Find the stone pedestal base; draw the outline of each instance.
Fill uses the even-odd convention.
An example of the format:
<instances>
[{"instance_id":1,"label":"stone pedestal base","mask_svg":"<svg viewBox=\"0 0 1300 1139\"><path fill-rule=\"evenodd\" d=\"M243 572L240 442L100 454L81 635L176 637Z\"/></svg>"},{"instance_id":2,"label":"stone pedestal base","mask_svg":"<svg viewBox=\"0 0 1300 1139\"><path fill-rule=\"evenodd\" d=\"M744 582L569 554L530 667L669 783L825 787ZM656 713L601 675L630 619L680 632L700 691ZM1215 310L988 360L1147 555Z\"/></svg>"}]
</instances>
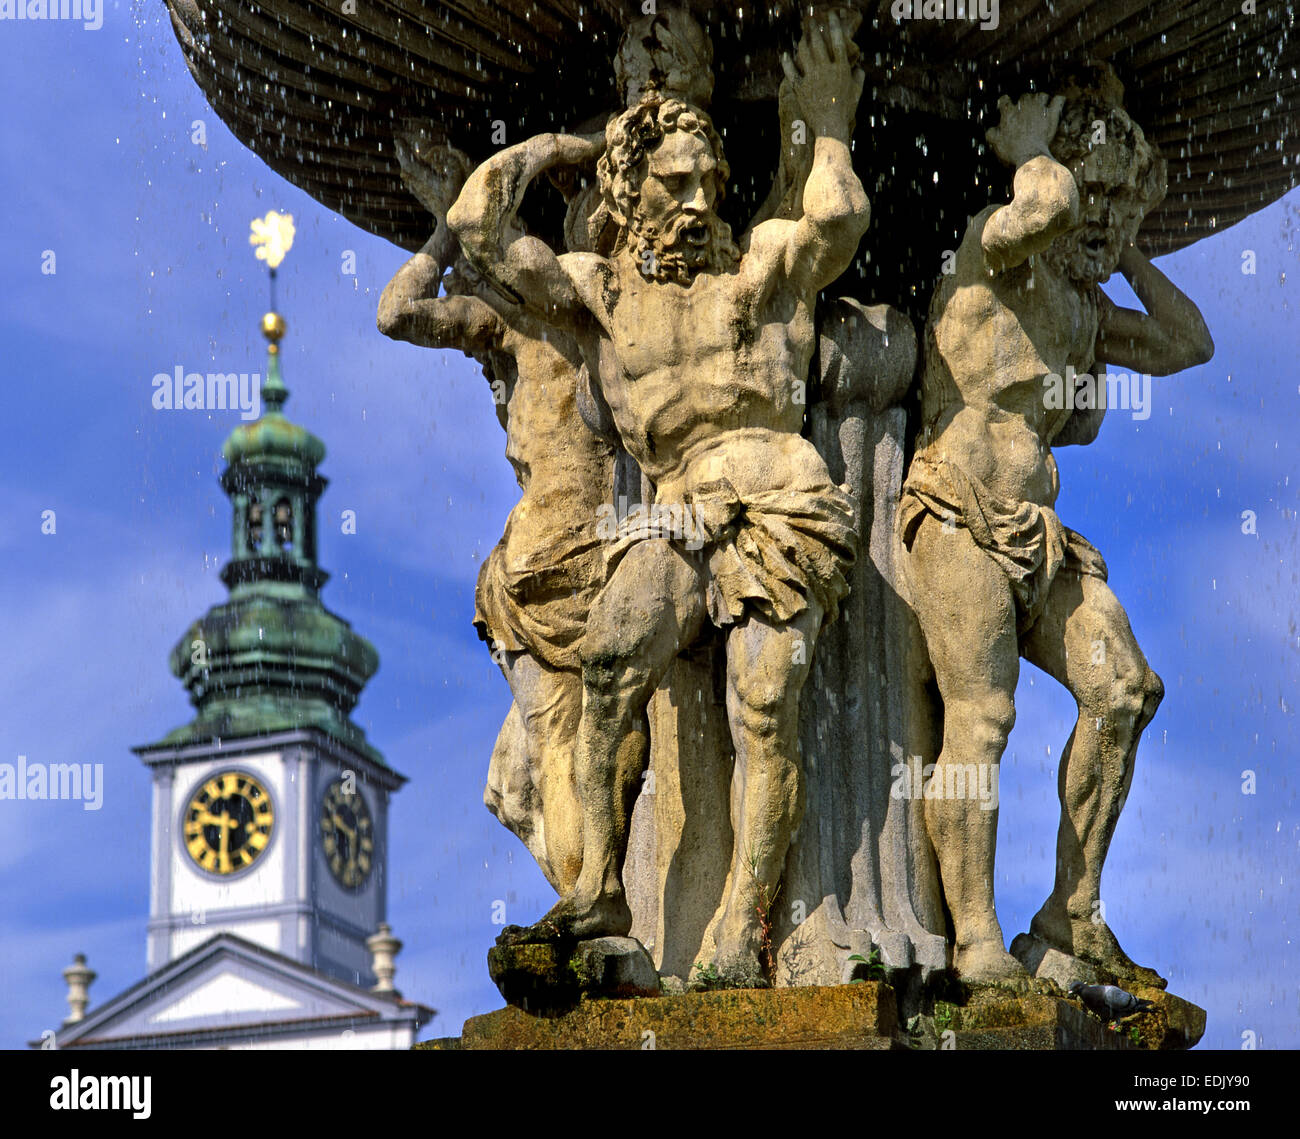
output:
<instances>
[{"instance_id":1,"label":"stone pedestal base","mask_svg":"<svg viewBox=\"0 0 1300 1139\"><path fill-rule=\"evenodd\" d=\"M880 981L835 986L695 992L634 999L583 999L567 1012L539 1016L512 1006L466 1021L461 1037L428 1042L416 1048L431 1050L737 1049L976 1050L1162 1050L1191 1048L1200 1038L1205 1028L1205 1011L1179 998L1155 989L1141 992L1157 1006L1112 1030L1074 1001L1053 993L1049 984L1040 991L1020 992L994 986L959 986L954 1001L934 1000L932 1012L899 1024L895 990Z\"/></svg>"},{"instance_id":2,"label":"stone pedestal base","mask_svg":"<svg viewBox=\"0 0 1300 1139\"><path fill-rule=\"evenodd\" d=\"M1185 1050L1195 1046L1205 1031L1205 1010L1158 989L1139 989L1139 995L1153 1003L1153 1010L1127 1018L1113 1029L1086 1010L1079 1001L1061 996L1054 985L1034 982L1033 991L1019 992L993 985L960 986L959 1004L936 999L932 1016L916 1017L908 1022L909 1040L918 1048L951 1048L957 1050Z\"/></svg>"},{"instance_id":3,"label":"stone pedestal base","mask_svg":"<svg viewBox=\"0 0 1300 1139\"><path fill-rule=\"evenodd\" d=\"M585 1000L569 1012L556 1017L534 1016L512 1007L467 1020L457 1046L466 1049L750 1049L781 1048L806 1049L887 1049L894 1044L898 1027L892 990L879 982L832 987L721 990L633 1000Z\"/></svg>"}]
</instances>

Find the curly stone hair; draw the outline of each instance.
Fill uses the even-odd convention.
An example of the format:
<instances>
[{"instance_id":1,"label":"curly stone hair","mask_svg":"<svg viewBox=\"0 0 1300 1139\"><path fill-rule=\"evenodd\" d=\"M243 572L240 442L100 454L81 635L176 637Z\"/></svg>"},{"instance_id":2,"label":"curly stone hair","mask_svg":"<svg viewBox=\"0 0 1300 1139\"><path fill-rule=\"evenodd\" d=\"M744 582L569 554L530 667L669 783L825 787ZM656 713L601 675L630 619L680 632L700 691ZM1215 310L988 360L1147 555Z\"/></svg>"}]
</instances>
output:
<instances>
[{"instance_id":1,"label":"curly stone hair","mask_svg":"<svg viewBox=\"0 0 1300 1139\"><path fill-rule=\"evenodd\" d=\"M598 175L602 196L612 215L625 227L632 216L646 174L648 156L670 132L684 130L706 141L717 161L717 202L721 203L731 171L724 155L722 141L706 112L677 99L667 98L651 93L634 106L610 121L606 129L606 148L598 163Z\"/></svg>"},{"instance_id":2,"label":"curly stone hair","mask_svg":"<svg viewBox=\"0 0 1300 1139\"><path fill-rule=\"evenodd\" d=\"M1056 87L1056 92L1066 98L1057 131L1050 144L1051 155L1067 168L1091 151L1094 123L1104 123L1106 143L1129 153L1134 166L1134 180L1147 206L1154 206L1164 192L1166 167L1155 146L1147 140L1140 126L1134 122L1123 107L1124 86L1108 63L1088 60L1078 64Z\"/></svg>"}]
</instances>

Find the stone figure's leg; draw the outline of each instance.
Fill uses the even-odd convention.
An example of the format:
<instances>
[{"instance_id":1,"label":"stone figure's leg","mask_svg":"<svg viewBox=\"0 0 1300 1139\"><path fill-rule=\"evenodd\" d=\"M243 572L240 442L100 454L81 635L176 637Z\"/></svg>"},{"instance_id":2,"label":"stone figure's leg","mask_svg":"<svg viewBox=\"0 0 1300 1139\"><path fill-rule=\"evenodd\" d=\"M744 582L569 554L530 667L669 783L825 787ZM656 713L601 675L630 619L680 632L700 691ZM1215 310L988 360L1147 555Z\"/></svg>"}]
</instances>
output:
<instances>
[{"instance_id":1,"label":"stone figure's leg","mask_svg":"<svg viewBox=\"0 0 1300 1139\"><path fill-rule=\"evenodd\" d=\"M582 684L578 671L553 669L527 654L512 654L505 668L523 724L528 773L533 788L534 814L541 816L535 824L546 858L539 861L556 892L562 895L574 887L582 862L582 820L573 767L573 742L577 735L581 712Z\"/></svg>"},{"instance_id":2,"label":"stone figure's leg","mask_svg":"<svg viewBox=\"0 0 1300 1139\"><path fill-rule=\"evenodd\" d=\"M627 934L632 922L621 879L631 813L648 757L649 732L646 710L650 696L678 651L696 638L706 616L700 564L665 539L639 542L624 558L592 608L582 650L582 708L574 756L574 769L582 810L583 857L581 871L574 886L525 937L533 938L618 936Z\"/></svg>"},{"instance_id":3,"label":"stone figure's leg","mask_svg":"<svg viewBox=\"0 0 1300 1139\"><path fill-rule=\"evenodd\" d=\"M535 786L529 764L526 730L518 701L514 700L495 742L490 761L483 802L497 819L518 837L533 856L549 881L559 890L547 859L543 821L538 799L540 790ZM509 670L503 667L508 679Z\"/></svg>"},{"instance_id":4,"label":"stone figure's leg","mask_svg":"<svg viewBox=\"0 0 1300 1139\"><path fill-rule=\"evenodd\" d=\"M1014 601L1004 573L975 543L965 527L946 527L928 514L918 526L905 562L911 594L933 666L944 709L943 740L931 781L946 790L957 785L955 765L970 765L961 773L966 786L983 765L998 766L1015 719L1014 696L1019 667ZM1006 950L994 903L994 867L998 813L975 797L932 797L929 785L925 805L926 825L938 858L943 891L954 925L954 968L964 979L984 981L1025 977L1024 969Z\"/></svg>"},{"instance_id":5,"label":"stone figure's leg","mask_svg":"<svg viewBox=\"0 0 1300 1139\"><path fill-rule=\"evenodd\" d=\"M1054 581L1045 612L1023 642L1024 656L1063 684L1075 696L1079 717L1062 754L1058 785L1062 811L1058 835L1054 889L1032 922L1030 932L1057 949L1096 964L1131 982L1165 985L1156 972L1132 963L1103 919L1099 905L1102 868L1133 777L1134 761L1141 733L1153 718L1164 692L1161 680L1147 665L1120 602L1102 579L1062 570Z\"/></svg>"},{"instance_id":6,"label":"stone figure's leg","mask_svg":"<svg viewBox=\"0 0 1300 1139\"><path fill-rule=\"evenodd\" d=\"M769 909L774 902L790 841L803 813L805 799L798 740L800 692L809 673L814 645L824 616L820 606L811 600L807 609L786 625L777 625L759 613L751 613L727 636L727 709L736 758L732 800L734 845L726 899L716 938L718 973L728 983L752 985L766 982L760 960L760 908Z\"/></svg>"}]
</instances>

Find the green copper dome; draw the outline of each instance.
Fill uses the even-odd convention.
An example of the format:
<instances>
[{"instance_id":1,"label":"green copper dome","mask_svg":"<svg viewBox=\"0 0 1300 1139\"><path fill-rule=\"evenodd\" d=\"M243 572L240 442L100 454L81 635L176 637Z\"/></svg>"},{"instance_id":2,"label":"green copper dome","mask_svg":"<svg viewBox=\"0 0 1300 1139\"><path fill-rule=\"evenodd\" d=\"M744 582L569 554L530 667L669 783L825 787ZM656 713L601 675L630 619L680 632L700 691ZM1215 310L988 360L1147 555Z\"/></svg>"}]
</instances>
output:
<instances>
[{"instance_id":1,"label":"green copper dome","mask_svg":"<svg viewBox=\"0 0 1300 1139\"><path fill-rule=\"evenodd\" d=\"M270 343L266 379L261 390L265 413L253 423L237 426L222 448L227 464L220 481L233 507L232 556L220 574L231 596L192 624L170 653L170 668L186 687L198 716L149 747L166 747L260 735L297 728L316 728L382 765L383 757L366 743L363 731L349 718L367 681L379 667L375 648L321 603L318 592L329 576L316 562L316 505L327 483L315 470L325 454L324 444L307 430L285 418L281 409L288 395L280 376L279 343L285 322L272 312L262 322Z\"/></svg>"},{"instance_id":2,"label":"green copper dome","mask_svg":"<svg viewBox=\"0 0 1300 1139\"><path fill-rule=\"evenodd\" d=\"M323 460L326 450L322 441L306 429L288 420L281 410L289 394L281 379L278 344L272 343L268 354L267 375L261 390L264 412L257 421L237 426L225 442L222 453L228 464L261 458L270 459L278 458L314 466Z\"/></svg>"}]
</instances>

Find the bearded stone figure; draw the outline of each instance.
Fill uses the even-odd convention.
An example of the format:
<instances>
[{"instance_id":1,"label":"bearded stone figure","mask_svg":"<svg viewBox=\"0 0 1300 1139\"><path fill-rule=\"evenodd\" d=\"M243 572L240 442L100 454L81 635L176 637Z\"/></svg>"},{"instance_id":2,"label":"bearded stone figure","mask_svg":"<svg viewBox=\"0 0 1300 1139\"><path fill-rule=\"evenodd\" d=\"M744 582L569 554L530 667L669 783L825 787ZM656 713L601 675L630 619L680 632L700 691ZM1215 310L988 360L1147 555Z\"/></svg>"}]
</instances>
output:
<instances>
[{"instance_id":1,"label":"bearded stone figure","mask_svg":"<svg viewBox=\"0 0 1300 1139\"><path fill-rule=\"evenodd\" d=\"M662 975L686 977L699 966L719 985L826 984L850 979L875 952L891 976L952 970L968 981L1164 981L1126 956L1099 914L1100 872L1131 777L1134 752L1162 692L1108 586L1101 554L1057 518L1054 446L1092 441L1106 407L1083 383L1109 363L1161 375L1207 360L1213 346L1195 308L1132 244L1140 223L1164 192L1164 164L1122 107L1122 89L1108 68L1088 65L1051 96L1004 99L989 143L1015 171L1013 201L978 214L932 299L921 376L921 422L907 478L904 398L918 354L910 320L889 307L817 295L847 268L867 227L869 204L848 153L862 83L851 13L808 20L777 99L785 144L768 200L738 238L719 214L731 171L706 106L713 87L708 36L677 10L637 22L625 37L614 68L627 106L592 133L544 134L503 149L476 169L399 147L405 176L439 220L433 239L388 286L379 318L386 332L432 346L457 345L480 360L493 387L524 493L479 580L477 623L516 697L493 754L486 801L532 852L561 898L534 926L506 928L500 946L560 945L638 934ZM1062 757L1056 887L1008 954L992 900L997 769L1011 724L1020 655L1055 675L1079 701L1079 721ZM553 250L519 221L530 187L546 175L567 199L566 249ZM1120 310L1097 287L1119 268L1148 311ZM934 758L923 782L908 763ZM960 774L972 794L944 794ZM910 793L896 795L901 762Z\"/></svg>"},{"instance_id":2,"label":"bearded stone figure","mask_svg":"<svg viewBox=\"0 0 1300 1139\"><path fill-rule=\"evenodd\" d=\"M608 580L592 607L580 650L584 696L573 761L582 812L583 858L578 881L537 925L504 933L506 942L573 940L628 933L633 921L622 879L631 812L649 752L648 703L672 661L711 625L725 643L726 701L738 788L727 891L712 964L731 983L762 983L760 905L775 891L803 804L797 732L799 697L822 625L834 619L856 551L853 501L832 481L823 458L802 434L802 392L814 346L813 310L818 292L846 269L867 224L868 204L849 157L848 139L864 76L853 68L843 28L832 14L823 30L806 35L786 74L817 141L801 219L764 221L734 244L716 211L728 176L721 145L705 111L651 90L587 144L598 154L602 198L619 230L612 254L556 253L529 236L505 240L528 183L575 142L547 135L504 151L475 170L447 218L471 262L527 306L573 328L622 443L653 486L656 504L672 504L705 540L691 552L671 537L638 532L614 543Z\"/></svg>"},{"instance_id":3,"label":"bearded stone figure","mask_svg":"<svg viewBox=\"0 0 1300 1139\"><path fill-rule=\"evenodd\" d=\"M1159 705L1164 688L1139 649L1099 552L1054 513L1060 483L1052 448L1091 442L1100 427L1105 398L1051 398L1064 377L1077 378L1082 396L1095 373L1113 365L1165 376L1210 360L1214 346L1197 309L1133 244L1142 217L1164 196L1164 164L1122 107L1122 88L1107 66L1088 67L1053 98L1041 93L1000 101L1001 122L987 136L998 156L1015 170L1013 200L984 210L969 223L954 269L935 290L926 331L922 392L924 421L897 512L906 594L919 619L943 704L943 734L932 777L939 788L997 769L1015 718L1014 694L1022 656L1067 687L1078 704L1078 720L1060 757L1060 817L1054 890L1009 955L995 911L993 885L997 810L973 797L926 796L925 815L955 933L953 967L966 980L993 981L1025 977L1026 967L1064 982L1103 975L1126 984L1165 986L1162 977L1128 958L1101 915L1100 883L1103 864L1131 782L1139 739ZM1147 310L1119 308L1098 288L1118 268Z\"/></svg>"}]
</instances>

